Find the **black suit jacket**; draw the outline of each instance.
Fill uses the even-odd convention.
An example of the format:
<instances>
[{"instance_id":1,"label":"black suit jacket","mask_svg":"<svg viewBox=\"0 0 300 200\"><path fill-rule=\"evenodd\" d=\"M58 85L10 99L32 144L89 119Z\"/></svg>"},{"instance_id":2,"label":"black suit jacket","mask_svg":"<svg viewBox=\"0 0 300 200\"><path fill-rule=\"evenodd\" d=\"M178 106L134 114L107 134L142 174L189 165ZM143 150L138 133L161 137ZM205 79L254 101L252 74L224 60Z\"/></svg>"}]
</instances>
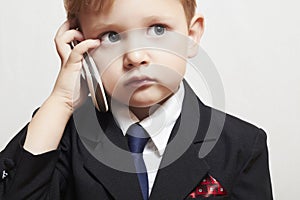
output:
<instances>
[{"instance_id":1,"label":"black suit jacket","mask_svg":"<svg viewBox=\"0 0 300 200\"><path fill-rule=\"evenodd\" d=\"M11 141L0 155L0 171L2 175L0 186L0 200L38 199L61 200L100 200L109 199L140 200L142 196L136 174L129 171L133 166L126 140L113 118L111 113L100 113L96 111L91 102L87 100L87 103L75 112L67 125L61 142L57 150L35 156L25 151L22 147L26 134L27 126ZM174 127L150 196L149 200L175 200L190 199L189 194L195 190L203 178L208 174L215 178L227 190L227 195L207 198L199 196L195 199L227 199L268 200L272 199L272 194L268 161L268 154L266 142L266 135L264 131L246 122L206 106L198 100L196 96L186 83L185 85L185 95L182 112Z\"/></svg>"}]
</instances>

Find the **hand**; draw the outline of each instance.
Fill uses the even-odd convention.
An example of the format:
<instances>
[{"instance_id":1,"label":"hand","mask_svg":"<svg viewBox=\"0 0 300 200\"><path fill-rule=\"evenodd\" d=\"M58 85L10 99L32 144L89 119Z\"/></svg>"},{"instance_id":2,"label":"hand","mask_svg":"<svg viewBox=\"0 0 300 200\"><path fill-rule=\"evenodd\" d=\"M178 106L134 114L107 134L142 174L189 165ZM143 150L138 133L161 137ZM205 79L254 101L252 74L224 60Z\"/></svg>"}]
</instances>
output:
<instances>
[{"instance_id":1,"label":"hand","mask_svg":"<svg viewBox=\"0 0 300 200\"><path fill-rule=\"evenodd\" d=\"M85 82L82 78L81 74L83 54L89 50L97 47L101 44L99 40L94 40L90 39L84 40L84 37L81 32L74 29L70 29L70 22L66 21L59 29L56 34L55 39L56 48L61 60L61 68L51 95L51 97L57 98L72 110L74 111L77 108L84 102L88 94L88 90ZM74 40L80 41L81 42L77 45L72 50L69 44Z\"/></svg>"}]
</instances>

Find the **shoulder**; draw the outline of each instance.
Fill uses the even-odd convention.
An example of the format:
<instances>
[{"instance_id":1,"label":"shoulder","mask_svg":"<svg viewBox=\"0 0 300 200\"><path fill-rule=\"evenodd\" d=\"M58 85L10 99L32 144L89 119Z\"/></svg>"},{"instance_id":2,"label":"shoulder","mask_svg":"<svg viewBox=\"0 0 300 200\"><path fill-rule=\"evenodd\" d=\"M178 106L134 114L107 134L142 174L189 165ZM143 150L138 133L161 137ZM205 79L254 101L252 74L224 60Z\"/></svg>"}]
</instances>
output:
<instances>
[{"instance_id":1,"label":"shoulder","mask_svg":"<svg viewBox=\"0 0 300 200\"><path fill-rule=\"evenodd\" d=\"M215 139L214 146L211 150L206 156L206 160L216 166L222 164L229 166L233 169L241 169L243 165L266 151L267 149L266 138L267 138L266 134L264 130L246 121L226 113L207 106L203 105L206 113L210 113L209 115L212 121L210 121L210 126L219 128L220 132ZM207 142L204 139L203 143Z\"/></svg>"},{"instance_id":2,"label":"shoulder","mask_svg":"<svg viewBox=\"0 0 300 200\"><path fill-rule=\"evenodd\" d=\"M188 84L185 84L185 94L181 116L188 121L195 121L199 116L199 121L198 132L193 142L200 145L203 152L199 152L201 157L209 156L216 157L222 157L226 158L230 157L239 156L239 161L243 158L248 157L252 154L266 149L266 133L260 128L246 121L206 105L200 100L189 86Z\"/></svg>"},{"instance_id":3,"label":"shoulder","mask_svg":"<svg viewBox=\"0 0 300 200\"><path fill-rule=\"evenodd\" d=\"M236 117L229 114L225 114L225 121L222 135L220 136L224 137L231 138L232 142L247 147L251 147L252 144L259 139L266 139L266 134L263 130L263 129L253 124Z\"/></svg>"},{"instance_id":4,"label":"shoulder","mask_svg":"<svg viewBox=\"0 0 300 200\"><path fill-rule=\"evenodd\" d=\"M258 140L266 140L267 136L263 129L253 124L242 119L227 113L205 105L199 100L200 110L202 110L200 114L204 115L205 118L209 118L207 126L214 127L214 130L218 130L220 131L218 140L220 140L225 143L230 143L228 144L240 146L247 149L247 147L250 148Z\"/></svg>"},{"instance_id":5,"label":"shoulder","mask_svg":"<svg viewBox=\"0 0 300 200\"><path fill-rule=\"evenodd\" d=\"M198 134L195 139L197 141L214 140L218 143L214 146L221 145L228 147L230 144L231 145L245 149L249 149L253 146L255 142L266 141L266 133L260 128L251 123L229 114L206 105L200 100L188 84L185 84L185 94L181 116L184 116L184 111L189 113L186 118L189 118L186 120L191 120L190 113L197 113L193 116L199 116L199 123ZM200 109L196 109L197 106Z\"/></svg>"}]
</instances>

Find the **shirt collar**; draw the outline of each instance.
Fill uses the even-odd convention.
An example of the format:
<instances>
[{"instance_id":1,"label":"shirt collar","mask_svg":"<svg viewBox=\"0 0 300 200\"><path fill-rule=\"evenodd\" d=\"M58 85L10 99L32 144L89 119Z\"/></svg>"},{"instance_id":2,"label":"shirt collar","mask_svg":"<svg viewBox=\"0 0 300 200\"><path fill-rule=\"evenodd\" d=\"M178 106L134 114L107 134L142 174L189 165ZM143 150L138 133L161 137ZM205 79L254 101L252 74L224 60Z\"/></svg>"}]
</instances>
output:
<instances>
[{"instance_id":1,"label":"shirt collar","mask_svg":"<svg viewBox=\"0 0 300 200\"><path fill-rule=\"evenodd\" d=\"M114 104L112 111L114 117L120 128L125 136L128 129L132 124L139 122L142 127L146 130L154 144L160 156L162 156L166 147L172 130L175 123L181 112L184 95L184 87L182 81L178 90L163 104L153 112L150 116L146 118L141 121L129 110L127 106L125 106L121 103L113 102ZM166 128L169 131L165 131Z\"/></svg>"}]
</instances>

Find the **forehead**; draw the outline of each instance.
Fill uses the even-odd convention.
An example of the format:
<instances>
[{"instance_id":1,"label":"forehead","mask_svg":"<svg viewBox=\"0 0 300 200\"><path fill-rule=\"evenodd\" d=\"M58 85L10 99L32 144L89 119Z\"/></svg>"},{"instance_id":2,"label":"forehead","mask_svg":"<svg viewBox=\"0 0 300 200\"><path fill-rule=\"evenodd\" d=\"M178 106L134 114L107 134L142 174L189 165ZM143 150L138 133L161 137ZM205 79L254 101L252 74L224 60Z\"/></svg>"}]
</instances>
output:
<instances>
[{"instance_id":1,"label":"forehead","mask_svg":"<svg viewBox=\"0 0 300 200\"><path fill-rule=\"evenodd\" d=\"M94 10L87 8L82 8L79 14L79 20L81 24L83 29L87 27L103 25L110 24L120 24L132 26L140 26L137 22L141 22L147 19L156 17L165 18L172 18L178 20L180 18L185 19L185 15L183 7L180 0L114 0L112 5L108 8L104 10Z\"/></svg>"},{"instance_id":2,"label":"forehead","mask_svg":"<svg viewBox=\"0 0 300 200\"><path fill-rule=\"evenodd\" d=\"M127 0L84 0L84 2L80 5L81 9L79 10L85 10L99 12L103 12L108 11L108 13L111 9L112 8L120 6L123 7L125 6L126 8L126 4L135 4L136 6L140 5L145 6L149 3L153 5L154 6L158 6L164 4L176 3L185 4L184 2L186 1L182 0L154 0L150 1L144 0L137 0L133 1Z\"/></svg>"}]
</instances>

